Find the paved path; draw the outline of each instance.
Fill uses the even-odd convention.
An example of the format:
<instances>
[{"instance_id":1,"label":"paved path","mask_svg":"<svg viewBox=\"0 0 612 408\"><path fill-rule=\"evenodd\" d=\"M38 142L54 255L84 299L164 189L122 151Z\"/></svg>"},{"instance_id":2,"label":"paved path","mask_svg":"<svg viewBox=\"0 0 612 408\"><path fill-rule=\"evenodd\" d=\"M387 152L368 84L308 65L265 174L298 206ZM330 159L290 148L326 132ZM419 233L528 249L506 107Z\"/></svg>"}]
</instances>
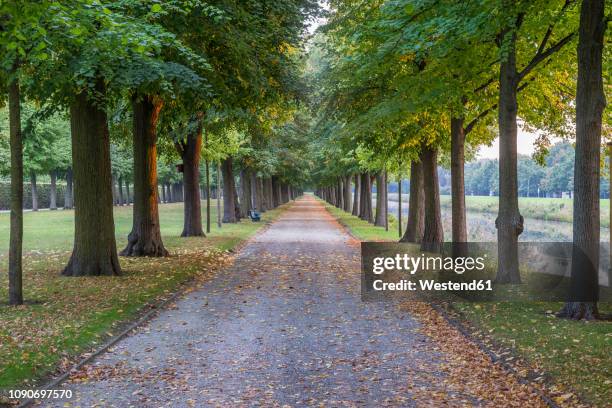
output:
<instances>
[{"instance_id":1,"label":"paved path","mask_svg":"<svg viewBox=\"0 0 612 408\"><path fill-rule=\"evenodd\" d=\"M417 332L418 323L395 306L387 303L363 303L360 298L359 247L312 196L305 196L290 207L271 227L251 241L238 255L233 265L201 288L188 294L168 310L163 311L145 327L122 341L88 368L88 382L64 384L76 394L70 406L160 407L223 406L416 406L412 392L416 387L429 393L445 393L449 399L472 405L471 396L453 394L447 390L440 367L446 358L430 340ZM64 402L56 401L56 406L65 406Z\"/></svg>"}]
</instances>

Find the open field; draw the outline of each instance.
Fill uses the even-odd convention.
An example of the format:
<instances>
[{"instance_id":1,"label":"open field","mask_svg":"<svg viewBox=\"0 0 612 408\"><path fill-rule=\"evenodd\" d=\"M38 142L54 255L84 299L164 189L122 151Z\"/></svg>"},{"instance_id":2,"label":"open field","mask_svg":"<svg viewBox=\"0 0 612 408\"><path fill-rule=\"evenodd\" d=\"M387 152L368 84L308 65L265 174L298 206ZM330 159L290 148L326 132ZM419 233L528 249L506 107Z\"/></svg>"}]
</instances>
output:
<instances>
[{"instance_id":1,"label":"open field","mask_svg":"<svg viewBox=\"0 0 612 408\"><path fill-rule=\"evenodd\" d=\"M159 298L168 296L184 284L194 279L201 281L209 278L228 261L227 251L255 233L260 228L272 220L282 211L282 207L263 214L262 222L256 223L247 220L232 225L224 224L220 230L216 225L216 207L212 212L214 221L209 237L180 238L183 220L183 208L181 203L160 205L161 229L165 245L172 255L167 258L120 258L124 275L117 278L102 277L70 278L62 277L58 274L69 258L73 236L73 211L24 213L24 293L27 305L9 308L0 303L0 388L30 385L54 371L59 366L65 368L77 356L119 331L121 323L133 319L148 304ZM0 214L0 299L7 299L7 282L8 214ZM115 207L115 218L118 248L121 248L131 227L131 207Z\"/></svg>"},{"instance_id":2,"label":"open field","mask_svg":"<svg viewBox=\"0 0 612 408\"><path fill-rule=\"evenodd\" d=\"M496 343L513 350L528 361L530 365L550 375L555 383L563 386L568 390L574 390L586 400L600 406L606 406L610 400L612 362L609 355L612 345L612 322L589 322L564 320L556 318L553 313L561 308L561 303L539 302L490 302L486 303L453 303L453 309L460 318L475 326L479 333L488 337ZM387 232L381 227L374 226L326 203L328 210L359 239L364 240L397 241L397 224L392 222ZM603 313L612 313L612 304L600 304L600 308ZM484 207L490 203L489 197L484 197L480 202Z\"/></svg>"}]
</instances>

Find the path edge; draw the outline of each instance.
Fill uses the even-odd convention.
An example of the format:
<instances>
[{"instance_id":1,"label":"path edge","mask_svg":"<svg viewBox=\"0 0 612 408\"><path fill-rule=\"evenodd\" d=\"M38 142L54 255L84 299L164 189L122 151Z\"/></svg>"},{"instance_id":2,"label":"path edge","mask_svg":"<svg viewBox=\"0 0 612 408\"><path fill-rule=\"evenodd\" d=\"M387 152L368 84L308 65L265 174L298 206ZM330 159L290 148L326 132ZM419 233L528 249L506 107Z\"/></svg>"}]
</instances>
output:
<instances>
[{"instance_id":1,"label":"path edge","mask_svg":"<svg viewBox=\"0 0 612 408\"><path fill-rule=\"evenodd\" d=\"M468 330L467 326L468 322L462 319L451 316L441 305L430 302L426 302L429 306L446 320L448 324L458 330L466 339L474 344L483 352L487 355L493 364L498 364L505 371L509 374L515 376L520 383L532 385L534 390L550 408L561 408L546 392L539 387L535 386L536 382L522 376L509 364L502 359L497 357L496 353ZM337 224L341 226L343 231L352 238L360 242L367 242L358 237L350 230L349 226L328 210L326 202L317 197L318 200L323 204L324 208L331 217L336 220ZM499 346L499 348L515 357L520 357L515 351L506 347ZM459 315L458 311L452 305L448 305L451 309ZM385 242L396 242L394 241L382 241Z\"/></svg>"},{"instance_id":2,"label":"path edge","mask_svg":"<svg viewBox=\"0 0 612 408\"><path fill-rule=\"evenodd\" d=\"M108 351L112 347L131 333L136 329L153 319L157 314L186 293L192 283L198 279L194 276L181 284L169 297L161 298L143 306L142 311L150 309L134 320L123 322L127 326L120 332L112 337L89 355L81 359L67 370L36 388L38 390L52 390L59 386L67 380L73 372L78 370ZM252 235L239 243L228 251L234 259L243 249L260 235L266 232L296 200L292 200L287 203L280 206L281 211L274 219L267 222L262 226ZM17 408L27 408L41 399L29 398L14 405Z\"/></svg>"}]
</instances>

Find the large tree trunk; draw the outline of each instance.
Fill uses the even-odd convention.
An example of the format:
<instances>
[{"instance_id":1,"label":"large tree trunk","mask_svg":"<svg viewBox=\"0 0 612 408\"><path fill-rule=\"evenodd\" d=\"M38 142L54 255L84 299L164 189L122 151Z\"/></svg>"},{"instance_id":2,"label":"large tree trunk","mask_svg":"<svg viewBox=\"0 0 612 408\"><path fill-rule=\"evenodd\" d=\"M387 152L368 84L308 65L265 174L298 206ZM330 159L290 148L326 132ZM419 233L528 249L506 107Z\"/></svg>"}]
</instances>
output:
<instances>
[{"instance_id":1,"label":"large tree trunk","mask_svg":"<svg viewBox=\"0 0 612 408\"><path fill-rule=\"evenodd\" d=\"M49 209L52 210L57 210L57 172L54 170L50 172L50 202Z\"/></svg>"},{"instance_id":2,"label":"large tree trunk","mask_svg":"<svg viewBox=\"0 0 612 408\"><path fill-rule=\"evenodd\" d=\"M70 108L72 143L72 159L74 175L75 217L75 235L73 252L69 261L62 274L68 276L108 276L122 274L117 254L112 198L110 144L106 113L97 103L89 98L85 91L77 95ZM99 84L98 91L103 92L103 86Z\"/></svg>"},{"instance_id":3,"label":"large tree trunk","mask_svg":"<svg viewBox=\"0 0 612 408\"><path fill-rule=\"evenodd\" d=\"M372 203L371 179L369 173L363 173L361 176L361 186L360 209L359 218L373 224Z\"/></svg>"},{"instance_id":4,"label":"large tree trunk","mask_svg":"<svg viewBox=\"0 0 612 408\"><path fill-rule=\"evenodd\" d=\"M600 175L600 151L602 124L602 114L606 104L602 78L602 58L604 34L606 28L604 10L604 0L583 0L580 17L578 52L578 72L576 102L576 139L574 181L573 238L572 261L569 298L558 316L576 319L593 319L598 317L599 284L598 280L600 227L599 189Z\"/></svg>"},{"instance_id":5,"label":"large tree trunk","mask_svg":"<svg viewBox=\"0 0 612 408\"><path fill-rule=\"evenodd\" d=\"M252 210L252 201L251 197L252 195L252 191L251 172L243 168L240 173L241 189L241 213L243 217L248 217L248 213Z\"/></svg>"},{"instance_id":6,"label":"large tree trunk","mask_svg":"<svg viewBox=\"0 0 612 408\"><path fill-rule=\"evenodd\" d=\"M344 209L344 199L343 178L338 176L335 187L336 189L336 207L340 209Z\"/></svg>"},{"instance_id":7,"label":"large tree trunk","mask_svg":"<svg viewBox=\"0 0 612 408\"><path fill-rule=\"evenodd\" d=\"M36 173L32 172L30 173L31 189L32 211L38 211L38 195L37 182L37 178Z\"/></svg>"},{"instance_id":8,"label":"large tree trunk","mask_svg":"<svg viewBox=\"0 0 612 408\"><path fill-rule=\"evenodd\" d=\"M423 149L423 161L422 165L423 171L425 206L425 219L422 246L422 250L439 251L444 240L440 206L439 187L437 165L437 149L428 146Z\"/></svg>"},{"instance_id":9,"label":"large tree trunk","mask_svg":"<svg viewBox=\"0 0 612 408\"><path fill-rule=\"evenodd\" d=\"M273 209L274 207L273 193L272 186L271 178L264 178L263 182L263 186L264 194L266 205L268 209Z\"/></svg>"},{"instance_id":10,"label":"large tree trunk","mask_svg":"<svg viewBox=\"0 0 612 408\"><path fill-rule=\"evenodd\" d=\"M157 173L157 123L163 104L162 99L149 95L139 97L135 96L132 102L133 111L134 177L134 194L133 223L132 230L128 236L128 243L125 249L120 253L124 256L143 256L158 257L167 256L168 252L163 245L160 229L158 206Z\"/></svg>"},{"instance_id":11,"label":"large tree trunk","mask_svg":"<svg viewBox=\"0 0 612 408\"><path fill-rule=\"evenodd\" d=\"M465 201L464 162L464 149L465 141L464 122L463 118L451 118L451 184L452 206L452 239L453 243L458 243L467 242L466 212Z\"/></svg>"},{"instance_id":12,"label":"large tree trunk","mask_svg":"<svg viewBox=\"0 0 612 408\"><path fill-rule=\"evenodd\" d=\"M387 188L386 181L386 173L384 170L377 173L376 178L377 193L376 200L376 206L375 225L385 227L386 225L387 214L386 213Z\"/></svg>"},{"instance_id":13,"label":"large tree trunk","mask_svg":"<svg viewBox=\"0 0 612 408\"><path fill-rule=\"evenodd\" d=\"M276 209L280 204L280 199L279 188L280 188L277 177L273 175L272 180L272 187L273 205Z\"/></svg>"},{"instance_id":14,"label":"large tree trunk","mask_svg":"<svg viewBox=\"0 0 612 408\"><path fill-rule=\"evenodd\" d=\"M361 182L361 178L359 174L355 174L354 179L354 189L352 211L352 215L357 216L359 215L360 203L361 187L360 189Z\"/></svg>"},{"instance_id":15,"label":"large tree trunk","mask_svg":"<svg viewBox=\"0 0 612 408\"><path fill-rule=\"evenodd\" d=\"M252 188L251 190L252 204L253 208L257 210L257 211L261 211L262 207L262 198L258 191L258 186L256 172L252 172L250 175L251 179L251 184Z\"/></svg>"},{"instance_id":16,"label":"large tree trunk","mask_svg":"<svg viewBox=\"0 0 612 408\"><path fill-rule=\"evenodd\" d=\"M202 225L199 172L202 140L202 129L199 125L198 128L188 134L185 142L180 144L180 151L183 162L183 176L184 194L185 198L184 203L184 226L181 237L198 236L205 236Z\"/></svg>"},{"instance_id":17,"label":"large tree trunk","mask_svg":"<svg viewBox=\"0 0 612 408\"><path fill-rule=\"evenodd\" d=\"M231 157L227 157L222 163L223 191L223 223L235 223L238 221L236 216L235 189L235 185L233 173L233 163Z\"/></svg>"},{"instance_id":18,"label":"large tree trunk","mask_svg":"<svg viewBox=\"0 0 612 408\"><path fill-rule=\"evenodd\" d=\"M23 305L22 272L23 217L23 141L21 125L20 92L20 87L15 71L13 71L14 76L8 87L11 166L10 165L11 185L10 237L8 274L9 284L9 305Z\"/></svg>"},{"instance_id":19,"label":"large tree trunk","mask_svg":"<svg viewBox=\"0 0 612 408\"><path fill-rule=\"evenodd\" d=\"M241 216L241 212L240 203L237 190L234 183L234 203L235 215L238 222L242 217Z\"/></svg>"},{"instance_id":20,"label":"large tree trunk","mask_svg":"<svg viewBox=\"0 0 612 408\"><path fill-rule=\"evenodd\" d=\"M73 201L73 174L72 169L73 168L69 167L66 172L66 188L64 196L64 209L72 209L74 204Z\"/></svg>"},{"instance_id":21,"label":"large tree trunk","mask_svg":"<svg viewBox=\"0 0 612 408\"><path fill-rule=\"evenodd\" d=\"M422 161L412 161L410 173L409 211L406 230L400 242L420 243L423 238L425 214L425 202L424 185Z\"/></svg>"},{"instance_id":22,"label":"large tree trunk","mask_svg":"<svg viewBox=\"0 0 612 408\"><path fill-rule=\"evenodd\" d=\"M113 173L111 180L112 193L113 205L117 206L119 202L118 198L117 189L117 179L115 175Z\"/></svg>"},{"instance_id":23,"label":"large tree trunk","mask_svg":"<svg viewBox=\"0 0 612 408\"><path fill-rule=\"evenodd\" d=\"M343 182L343 189L344 199L343 197L344 208L343 208L345 212L351 212L352 207L351 198L351 176L345 176Z\"/></svg>"},{"instance_id":24,"label":"large tree trunk","mask_svg":"<svg viewBox=\"0 0 612 408\"><path fill-rule=\"evenodd\" d=\"M498 234L498 267L496 280L500 283L520 283L518 259L518 237L523 231L523 219L519 212L518 203L517 160L517 89L519 78L516 67L516 30L510 29L501 33L504 37L509 36L509 44L505 44L507 48L507 54L500 64L499 118L499 211L496 223ZM511 8L513 0L501 2Z\"/></svg>"}]
</instances>

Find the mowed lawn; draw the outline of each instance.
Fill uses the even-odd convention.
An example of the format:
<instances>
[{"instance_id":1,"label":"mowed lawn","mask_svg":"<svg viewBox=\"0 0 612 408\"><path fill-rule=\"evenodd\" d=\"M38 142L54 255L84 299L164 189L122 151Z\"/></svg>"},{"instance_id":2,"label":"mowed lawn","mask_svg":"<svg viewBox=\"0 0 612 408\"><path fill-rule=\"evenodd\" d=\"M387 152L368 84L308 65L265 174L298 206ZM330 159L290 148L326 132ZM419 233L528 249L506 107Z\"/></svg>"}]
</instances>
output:
<instances>
[{"instance_id":1,"label":"mowed lawn","mask_svg":"<svg viewBox=\"0 0 612 408\"><path fill-rule=\"evenodd\" d=\"M476 328L478 336L484 336L485 342L491 341L495 344L513 350L515 354L526 359L531 366L537 370L541 370L552 377L554 385L552 390L565 396L574 391L583 399L597 406L608 406L612 398L612 321L588 322L557 319L553 314L562 308L562 303L544 302L518 302L455 303L450 311L461 320ZM398 232L395 220L390 221L389 231L366 222L327 203L328 210L360 240L389 241L397 241ZM607 314L612 314L612 304L600 302L600 312ZM483 203L490 204L489 197L484 197ZM558 401L564 407L563 401Z\"/></svg>"},{"instance_id":2,"label":"mowed lawn","mask_svg":"<svg viewBox=\"0 0 612 408\"><path fill-rule=\"evenodd\" d=\"M224 224L220 230L216 224L216 204L212 209L211 233L206 237L180 238L183 222L183 203L160 204L160 220L163 239L172 256L165 258L120 258L123 273L122 277L96 277L68 278L60 276L60 271L68 260L73 243L73 211L53 211L25 212L24 217L24 294L27 305L16 307L7 307L7 254L9 238L9 213L0 213L0 389L33 386L58 370L65 369L78 359L79 354L90 350L120 331L124 323L132 320L145 310L145 306L168 296L187 283L191 285L206 281L231 260L227 251L251 236L260 228L279 215L283 207L265 213L258 224L246 219L238 224ZM132 207L115 207L115 219L118 250L122 249L132 225ZM0 407L3 402L0 391Z\"/></svg>"}]
</instances>

